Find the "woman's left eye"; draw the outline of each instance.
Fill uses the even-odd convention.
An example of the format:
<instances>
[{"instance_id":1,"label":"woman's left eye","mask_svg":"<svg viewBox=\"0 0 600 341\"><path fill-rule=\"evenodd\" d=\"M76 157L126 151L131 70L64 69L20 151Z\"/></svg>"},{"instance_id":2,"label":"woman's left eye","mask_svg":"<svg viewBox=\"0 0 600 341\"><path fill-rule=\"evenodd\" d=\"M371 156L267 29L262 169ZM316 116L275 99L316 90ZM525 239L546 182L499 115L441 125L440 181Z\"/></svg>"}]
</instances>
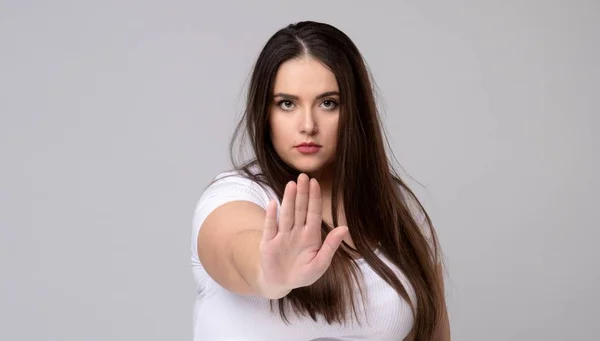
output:
<instances>
[{"instance_id":1,"label":"woman's left eye","mask_svg":"<svg viewBox=\"0 0 600 341\"><path fill-rule=\"evenodd\" d=\"M336 107L338 103L332 100L326 100L322 102L322 105L327 109L332 109Z\"/></svg>"}]
</instances>

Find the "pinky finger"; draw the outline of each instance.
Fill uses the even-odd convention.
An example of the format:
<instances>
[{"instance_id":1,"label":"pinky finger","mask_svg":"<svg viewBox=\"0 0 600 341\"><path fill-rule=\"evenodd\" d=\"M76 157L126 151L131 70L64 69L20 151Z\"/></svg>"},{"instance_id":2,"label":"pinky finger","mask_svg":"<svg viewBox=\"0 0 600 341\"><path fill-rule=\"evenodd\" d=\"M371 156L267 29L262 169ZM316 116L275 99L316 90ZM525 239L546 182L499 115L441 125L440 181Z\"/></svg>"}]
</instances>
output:
<instances>
[{"instance_id":1,"label":"pinky finger","mask_svg":"<svg viewBox=\"0 0 600 341\"><path fill-rule=\"evenodd\" d=\"M277 223L277 207L276 203L272 199L269 203L266 210L265 224L264 225L262 239L264 241L268 241L274 238L278 232Z\"/></svg>"}]
</instances>

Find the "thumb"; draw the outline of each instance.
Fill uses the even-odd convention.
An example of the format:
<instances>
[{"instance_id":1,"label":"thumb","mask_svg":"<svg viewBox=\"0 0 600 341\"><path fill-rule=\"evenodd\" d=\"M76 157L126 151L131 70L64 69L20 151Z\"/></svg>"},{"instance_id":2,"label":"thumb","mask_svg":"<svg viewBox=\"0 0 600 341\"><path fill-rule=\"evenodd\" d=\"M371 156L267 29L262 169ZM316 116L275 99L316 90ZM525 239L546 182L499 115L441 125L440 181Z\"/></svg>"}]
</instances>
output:
<instances>
[{"instance_id":1,"label":"thumb","mask_svg":"<svg viewBox=\"0 0 600 341\"><path fill-rule=\"evenodd\" d=\"M323 271L324 271L328 268L335 253L348 233L348 226L339 226L329 232L316 256L314 260L316 267Z\"/></svg>"}]
</instances>

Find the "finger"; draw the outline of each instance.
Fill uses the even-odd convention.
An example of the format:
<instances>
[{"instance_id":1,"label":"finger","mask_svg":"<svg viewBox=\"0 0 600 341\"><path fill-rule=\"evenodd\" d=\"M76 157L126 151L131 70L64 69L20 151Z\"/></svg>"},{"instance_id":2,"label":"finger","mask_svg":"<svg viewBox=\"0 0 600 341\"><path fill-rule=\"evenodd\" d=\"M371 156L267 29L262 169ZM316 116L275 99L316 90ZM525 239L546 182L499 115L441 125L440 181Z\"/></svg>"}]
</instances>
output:
<instances>
[{"instance_id":1,"label":"finger","mask_svg":"<svg viewBox=\"0 0 600 341\"><path fill-rule=\"evenodd\" d=\"M281 233L289 232L291 228L294 223L295 199L296 195L296 185L293 181L289 181L285 188L284 195L282 201L281 208L281 212L278 225L278 231Z\"/></svg>"},{"instance_id":2,"label":"finger","mask_svg":"<svg viewBox=\"0 0 600 341\"><path fill-rule=\"evenodd\" d=\"M320 187L316 179L311 179L310 182L309 199L306 217L306 227L311 228L320 229L322 221L322 199L321 194Z\"/></svg>"},{"instance_id":3,"label":"finger","mask_svg":"<svg viewBox=\"0 0 600 341\"><path fill-rule=\"evenodd\" d=\"M295 210L294 227L303 227L305 223L306 219L307 212L309 199L309 177L305 174L301 173L298 178L297 186L297 190L295 202Z\"/></svg>"},{"instance_id":4,"label":"finger","mask_svg":"<svg viewBox=\"0 0 600 341\"><path fill-rule=\"evenodd\" d=\"M262 238L263 241L268 241L274 238L278 232L277 221L277 205L275 201L271 200L268 205L266 211L266 215Z\"/></svg>"},{"instance_id":5,"label":"finger","mask_svg":"<svg viewBox=\"0 0 600 341\"><path fill-rule=\"evenodd\" d=\"M330 232L327 236L322 246L315 257L313 261L316 268L320 271L325 271L329 266L336 251L339 247L342 241L348 233L348 228L345 226L339 226Z\"/></svg>"}]
</instances>

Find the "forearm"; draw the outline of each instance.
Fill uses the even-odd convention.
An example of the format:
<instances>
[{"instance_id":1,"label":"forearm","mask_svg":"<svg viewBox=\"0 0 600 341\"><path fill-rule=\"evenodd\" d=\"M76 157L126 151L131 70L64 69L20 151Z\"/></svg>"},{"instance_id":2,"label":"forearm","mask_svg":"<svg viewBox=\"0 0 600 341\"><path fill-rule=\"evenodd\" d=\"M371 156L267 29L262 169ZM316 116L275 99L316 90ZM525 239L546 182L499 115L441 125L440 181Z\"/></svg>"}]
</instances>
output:
<instances>
[{"instance_id":1,"label":"forearm","mask_svg":"<svg viewBox=\"0 0 600 341\"><path fill-rule=\"evenodd\" d=\"M242 293L244 294L258 296L271 299L277 299L283 297L291 291L289 290L274 288L265 283L260 264L260 259L259 248L262 237L262 231L254 230L242 231L234 237L231 243L230 261L240 279L244 283L246 288Z\"/></svg>"}]
</instances>

